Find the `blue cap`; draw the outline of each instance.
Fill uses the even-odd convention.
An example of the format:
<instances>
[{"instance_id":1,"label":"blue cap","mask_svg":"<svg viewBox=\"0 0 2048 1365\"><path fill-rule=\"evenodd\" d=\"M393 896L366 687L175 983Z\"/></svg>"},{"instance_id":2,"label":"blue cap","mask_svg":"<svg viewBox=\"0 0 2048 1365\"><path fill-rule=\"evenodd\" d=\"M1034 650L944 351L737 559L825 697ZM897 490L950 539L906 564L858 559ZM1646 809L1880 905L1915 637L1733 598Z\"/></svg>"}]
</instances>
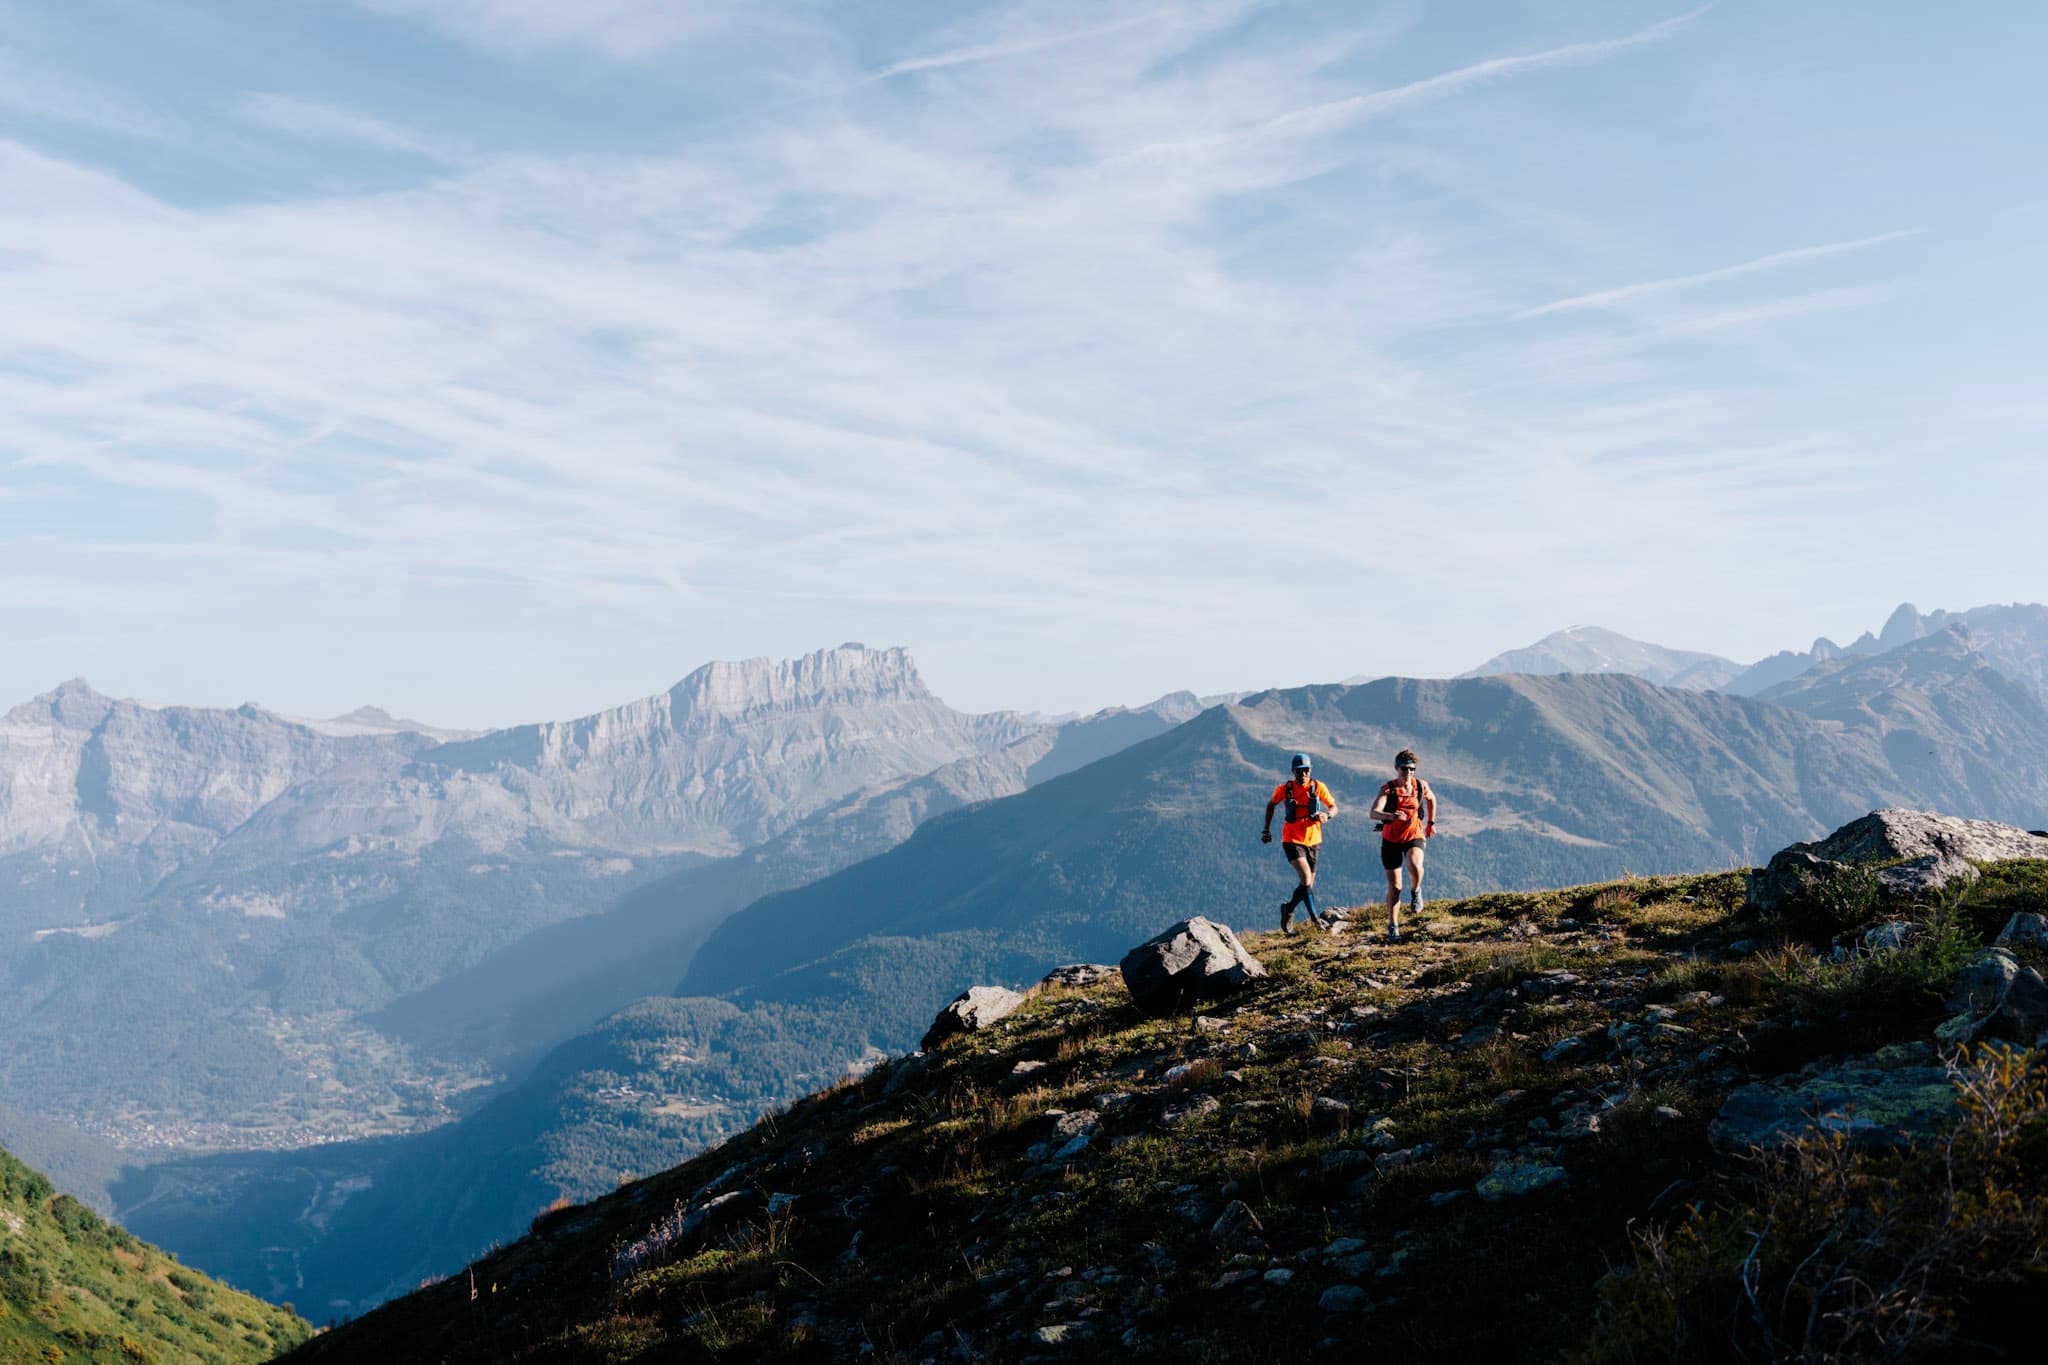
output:
<instances>
[{"instance_id":1,"label":"blue cap","mask_svg":"<svg viewBox=\"0 0 2048 1365\"><path fill-rule=\"evenodd\" d=\"M1292 769L1297 771L1310 769L1312 766L1309 754L1298 752L1293 755L1291 765Z\"/></svg>"}]
</instances>

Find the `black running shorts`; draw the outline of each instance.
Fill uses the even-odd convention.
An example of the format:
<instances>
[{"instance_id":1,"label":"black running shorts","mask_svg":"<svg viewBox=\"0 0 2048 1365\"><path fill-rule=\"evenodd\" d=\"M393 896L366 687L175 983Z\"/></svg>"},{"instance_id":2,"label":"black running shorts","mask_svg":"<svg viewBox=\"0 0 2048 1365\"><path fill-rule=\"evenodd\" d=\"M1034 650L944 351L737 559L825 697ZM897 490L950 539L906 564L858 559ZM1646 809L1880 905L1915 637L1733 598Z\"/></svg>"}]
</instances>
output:
<instances>
[{"instance_id":1,"label":"black running shorts","mask_svg":"<svg viewBox=\"0 0 2048 1365\"><path fill-rule=\"evenodd\" d=\"M1311 872L1315 871L1319 852L1319 845L1310 845L1288 842L1282 844L1283 854L1291 864L1299 858L1305 858Z\"/></svg>"},{"instance_id":2,"label":"black running shorts","mask_svg":"<svg viewBox=\"0 0 2048 1365\"><path fill-rule=\"evenodd\" d=\"M1421 839L1402 841L1382 840L1381 851L1382 866L1385 870L1392 871L1402 867L1405 853L1408 849L1419 849L1424 847L1426 841Z\"/></svg>"}]
</instances>

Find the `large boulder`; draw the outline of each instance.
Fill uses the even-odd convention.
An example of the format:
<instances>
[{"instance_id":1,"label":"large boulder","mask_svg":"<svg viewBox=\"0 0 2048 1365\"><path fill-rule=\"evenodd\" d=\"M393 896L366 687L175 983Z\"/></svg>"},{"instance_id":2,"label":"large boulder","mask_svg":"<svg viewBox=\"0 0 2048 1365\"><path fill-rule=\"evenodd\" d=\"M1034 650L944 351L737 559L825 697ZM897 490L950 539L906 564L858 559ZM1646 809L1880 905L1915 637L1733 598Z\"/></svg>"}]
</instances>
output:
<instances>
[{"instance_id":1,"label":"large boulder","mask_svg":"<svg viewBox=\"0 0 2048 1365\"><path fill-rule=\"evenodd\" d=\"M1146 1013L1159 1014L1227 997L1267 974L1263 964L1250 954L1230 928L1198 916L1180 922L1124 955L1119 969L1135 1003Z\"/></svg>"},{"instance_id":2,"label":"large boulder","mask_svg":"<svg viewBox=\"0 0 2048 1365\"><path fill-rule=\"evenodd\" d=\"M1747 898L1760 909L1770 913L1857 867L1884 865L1874 874L1878 890L1887 900L1921 901L1955 883L1976 879L1976 865L2022 859L2048 859L2048 837L1998 822L1962 819L1923 811L1886 809L1858 818L1821 840L1790 845L1773 856L1766 868L1750 873Z\"/></svg>"},{"instance_id":3,"label":"large boulder","mask_svg":"<svg viewBox=\"0 0 2048 1365\"><path fill-rule=\"evenodd\" d=\"M952 1037L981 1030L1010 1014L1024 1002L1025 997L1017 991L995 986L975 986L964 992L940 1011L920 1044L923 1050L930 1051Z\"/></svg>"},{"instance_id":4,"label":"large boulder","mask_svg":"<svg viewBox=\"0 0 2048 1365\"><path fill-rule=\"evenodd\" d=\"M1722 1150L1739 1151L1791 1141L1816 1131L1840 1131L1860 1146L1895 1146L1932 1139L1941 1133L1954 1113L1958 1094L1949 1071L1939 1066L1913 1065L1885 1068L1872 1058L1822 1070L1740 1087L1730 1094L1710 1126L1709 1139Z\"/></svg>"}]
</instances>

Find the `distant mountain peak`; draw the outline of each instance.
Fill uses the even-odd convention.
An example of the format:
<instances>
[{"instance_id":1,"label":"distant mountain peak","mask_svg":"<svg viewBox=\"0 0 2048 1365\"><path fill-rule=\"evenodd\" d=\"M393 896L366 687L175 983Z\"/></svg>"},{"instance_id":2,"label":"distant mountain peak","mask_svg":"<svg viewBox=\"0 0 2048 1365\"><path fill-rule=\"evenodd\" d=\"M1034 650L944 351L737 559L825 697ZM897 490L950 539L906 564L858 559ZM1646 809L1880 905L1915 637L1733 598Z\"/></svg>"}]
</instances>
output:
<instances>
[{"instance_id":1,"label":"distant mountain peak","mask_svg":"<svg viewBox=\"0 0 2048 1365\"><path fill-rule=\"evenodd\" d=\"M1714 689L1743 670L1735 662L1708 653L1673 649L1634 639L1599 626L1580 624L1558 630L1525 648L1505 652L1459 676L1469 678L1506 674L1625 673L1659 685L1696 690Z\"/></svg>"},{"instance_id":2,"label":"distant mountain peak","mask_svg":"<svg viewBox=\"0 0 2048 1365\"><path fill-rule=\"evenodd\" d=\"M883 701L934 701L906 647L871 649L856 642L786 660L763 658L707 663L684 677L669 693L679 716L710 718L807 709L834 702Z\"/></svg>"}]
</instances>

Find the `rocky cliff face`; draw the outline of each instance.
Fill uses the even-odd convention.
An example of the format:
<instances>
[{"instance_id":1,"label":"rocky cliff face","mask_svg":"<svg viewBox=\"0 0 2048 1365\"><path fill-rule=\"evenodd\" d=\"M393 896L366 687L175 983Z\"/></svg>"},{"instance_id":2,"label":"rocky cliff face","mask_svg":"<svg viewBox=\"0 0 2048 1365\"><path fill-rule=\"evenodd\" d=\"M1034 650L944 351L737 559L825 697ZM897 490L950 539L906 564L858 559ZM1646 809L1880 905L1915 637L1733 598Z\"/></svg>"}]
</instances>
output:
<instances>
[{"instance_id":1,"label":"rocky cliff face","mask_svg":"<svg viewBox=\"0 0 2048 1365\"><path fill-rule=\"evenodd\" d=\"M925 687L906 651L847 645L788 661L753 660L706 665L665 694L574 721L528 726L440 747L423 755L407 776L438 787L460 826L503 790L541 831L564 842L626 850L725 853L762 841L801 819L870 787L933 771L956 760L996 751L1040 728L1008 713L971 717L945 706Z\"/></svg>"},{"instance_id":2,"label":"rocky cliff face","mask_svg":"<svg viewBox=\"0 0 2048 1365\"><path fill-rule=\"evenodd\" d=\"M324 736L251 705L230 711L152 706L104 697L79 678L0 716L0 856L43 846L70 846L98 852L184 837L203 846L230 831L308 778L350 760L400 756L421 743L396 734L347 738Z\"/></svg>"}]
</instances>

